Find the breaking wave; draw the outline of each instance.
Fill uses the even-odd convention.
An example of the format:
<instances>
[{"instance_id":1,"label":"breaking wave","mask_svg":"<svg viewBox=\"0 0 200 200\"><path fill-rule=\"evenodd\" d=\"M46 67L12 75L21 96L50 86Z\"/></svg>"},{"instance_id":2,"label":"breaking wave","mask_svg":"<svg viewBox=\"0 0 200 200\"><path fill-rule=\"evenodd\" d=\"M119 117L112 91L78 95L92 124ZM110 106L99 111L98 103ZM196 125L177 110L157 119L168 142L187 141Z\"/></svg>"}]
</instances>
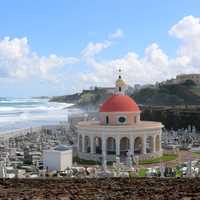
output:
<instances>
[{"instance_id":1,"label":"breaking wave","mask_svg":"<svg viewBox=\"0 0 200 200\"><path fill-rule=\"evenodd\" d=\"M61 121L67 121L68 112L67 108L74 104L59 103L51 102L50 103L48 99L42 99L22 98L0 98L0 131L10 130L18 128L27 128L32 126L36 126L52 124L56 124L60 122Z\"/></svg>"}]
</instances>

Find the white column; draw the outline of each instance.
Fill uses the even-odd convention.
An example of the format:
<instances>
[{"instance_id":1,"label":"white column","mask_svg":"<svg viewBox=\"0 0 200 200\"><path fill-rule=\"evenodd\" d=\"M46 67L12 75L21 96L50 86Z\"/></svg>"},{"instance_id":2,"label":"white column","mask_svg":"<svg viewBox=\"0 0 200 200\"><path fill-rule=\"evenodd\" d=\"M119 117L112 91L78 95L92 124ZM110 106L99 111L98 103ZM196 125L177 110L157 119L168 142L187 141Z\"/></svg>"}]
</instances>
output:
<instances>
[{"instance_id":1,"label":"white column","mask_svg":"<svg viewBox=\"0 0 200 200\"><path fill-rule=\"evenodd\" d=\"M144 135L143 140L143 154L146 154L146 135Z\"/></svg>"},{"instance_id":2,"label":"white column","mask_svg":"<svg viewBox=\"0 0 200 200\"><path fill-rule=\"evenodd\" d=\"M91 154L92 154L96 153L94 151L94 136L90 136L90 141L91 147L90 145Z\"/></svg>"},{"instance_id":3,"label":"white column","mask_svg":"<svg viewBox=\"0 0 200 200\"><path fill-rule=\"evenodd\" d=\"M107 139L103 134L102 139L102 162L103 170L106 171L107 169L107 165L106 150L106 139Z\"/></svg>"},{"instance_id":4,"label":"white column","mask_svg":"<svg viewBox=\"0 0 200 200\"><path fill-rule=\"evenodd\" d=\"M77 141L77 148L78 152L82 151L79 149L80 143L79 139L80 137L79 133L78 135L77 138L78 136Z\"/></svg>"},{"instance_id":5,"label":"white column","mask_svg":"<svg viewBox=\"0 0 200 200\"><path fill-rule=\"evenodd\" d=\"M153 153L157 152L156 151L156 135L154 135L153 138Z\"/></svg>"},{"instance_id":6,"label":"white column","mask_svg":"<svg viewBox=\"0 0 200 200\"><path fill-rule=\"evenodd\" d=\"M106 140L105 136L102 136L101 140L102 138L102 156L106 156Z\"/></svg>"},{"instance_id":7,"label":"white column","mask_svg":"<svg viewBox=\"0 0 200 200\"><path fill-rule=\"evenodd\" d=\"M82 151L84 154L85 150L85 135L82 134Z\"/></svg>"},{"instance_id":8,"label":"white column","mask_svg":"<svg viewBox=\"0 0 200 200\"><path fill-rule=\"evenodd\" d=\"M118 135L115 139L116 141L116 156L120 156L120 139Z\"/></svg>"},{"instance_id":9,"label":"white column","mask_svg":"<svg viewBox=\"0 0 200 200\"><path fill-rule=\"evenodd\" d=\"M130 136L130 149L131 155L134 155L134 137L132 136Z\"/></svg>"},{"instance_id":10,"label":"white column","mask_svg":"<svg viewBox=\"0 0 200 200\"><path fill-rule=\"evenodd\" d=\"M163 151L161 149L161 138L162 132L160 132L159 135L159 151Z\"/></svg>"}]
</instances>

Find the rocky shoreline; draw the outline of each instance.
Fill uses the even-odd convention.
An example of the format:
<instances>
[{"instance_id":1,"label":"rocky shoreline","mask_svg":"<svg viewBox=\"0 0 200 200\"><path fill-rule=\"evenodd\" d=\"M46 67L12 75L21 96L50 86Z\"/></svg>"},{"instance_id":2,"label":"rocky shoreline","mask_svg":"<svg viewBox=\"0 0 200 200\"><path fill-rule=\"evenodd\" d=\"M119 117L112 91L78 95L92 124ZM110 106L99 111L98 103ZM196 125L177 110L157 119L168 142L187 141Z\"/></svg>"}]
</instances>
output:
<instances>
[{"instance_id":1,"label":"rocky shoreline","mask_svg":"<svg viewBox=\"0 0 200 200\"><path fill-rule=\"evenodd\" d=\"M21 136L24 136L28 134L29 133L35 133L33 132L37 133L41 132L44 129L55 129L61 127L61 124L54 124L50 125L36 126L35 127L23 128L16 129L4 131L0 131L0 140L5 139L13 138ZM66 124L64 125L67 126L68 126L68 122L61 122Z\"/></svg>"},{"instance_id":2,"label":"rocky shoreline","mask_svg":"<svg viewBox=\"0 0 200 200\"><path fill-rule=\"evenodd\" d=\"M28 133L35 132L40 132L42 130L43 126L39 126L37 127L23 128L11 130L5 131L1 131L0 134L0 139L8 139L12 137L24 136L25 135Z\"/></svg>"}]
</instances>

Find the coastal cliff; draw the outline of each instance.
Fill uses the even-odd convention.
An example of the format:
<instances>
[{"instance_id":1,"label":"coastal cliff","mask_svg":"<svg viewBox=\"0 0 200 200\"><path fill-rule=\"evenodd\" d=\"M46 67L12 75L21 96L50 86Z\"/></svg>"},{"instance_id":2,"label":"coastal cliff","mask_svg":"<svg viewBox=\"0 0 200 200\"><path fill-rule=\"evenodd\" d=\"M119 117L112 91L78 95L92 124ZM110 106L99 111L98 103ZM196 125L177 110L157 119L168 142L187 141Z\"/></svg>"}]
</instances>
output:
<instances>
[{"instance_id":1,"label":"coastal cliff","mask_svg":"<svg viewBox=\"0 0 200 200\"><path fill-rule=\"evenodd\" d=\"M139 90L128 90L128 95L132 97L139 105L152 106L179 106L196 105L200 105L200 85L195 85L192 81L187 81L186 83L180 84L162 85L150 87L146 87ZM76 93L71 95L56 96L51 98L50 101L60 102L71 103L75 104L75 106L84 108L91 107L95 109L99 107L99 105L103 103L108 96L112 95L113 91L113 88L100 88L96 87L91 90L84 90L80 93Z\"/></svg>"},{"instance_id":2,"label":"coastal cliff","mask_svg":"<svg viewBox=\"0 0 200 200\"><path fill-rule=\"evenodd\" d=\"M105 101L105 99L111 95L113 94L106 89L108 88L98 88L96 87L92 90L84 90L80 93L71 94L71 95L56 96L51 98L50 101L53 102L72 103L74 104L74 107L79 108L81 108L87 110L89 109L96 110L103 101Z\"/></svg>"},{"instance_id":3,"label":"coastal cliff","mask_svg":"<svg viewBox=\"0 0 200 200\"><path fill-rule=\"evenodd\" d=\"M192 81L187 81L182 84L161 85L150 87L146 87L136 91L130 90L128 91L128 95L134 99L140 106L141 111L142 109L141 118L144 120L161 121L167 129L175 128L173 129L186 128L190 125L194 125L200 131L200 126L198 122L200 121L200 85L195 85ZM108 97L112 94L114 88L95 88L92 90L84 90L83 92L70 95L66 95L57 97L53 97L50 101L64 102L69 103L73 103L75 107L83 109L87 111L98 111L99 107L105 100Z\"/></svg>"}]
</instances>

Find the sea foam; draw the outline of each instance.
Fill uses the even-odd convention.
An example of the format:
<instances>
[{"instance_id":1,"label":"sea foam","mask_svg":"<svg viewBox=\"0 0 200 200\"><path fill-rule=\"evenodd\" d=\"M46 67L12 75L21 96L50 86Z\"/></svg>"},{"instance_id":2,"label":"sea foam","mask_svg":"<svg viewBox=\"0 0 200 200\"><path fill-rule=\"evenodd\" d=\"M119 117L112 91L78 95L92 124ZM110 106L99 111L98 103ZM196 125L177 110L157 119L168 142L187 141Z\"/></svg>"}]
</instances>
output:
<instances>
[{"instance_id":1,"label":"sea foam","mask_svg":"<svg viewBox=\"0 0 200 200\"><path fill-rule=\"evenodd\" d=\"M42 99L22 98L0 98L0 131L10 130L18 128L28 128L32 126L36 126L54 124L58 123L61 121L67 121L68 113L68 109L65 108L67 108L74 104L72 104L49 102L48 99Z\"/></svg>"}]
</instances>

